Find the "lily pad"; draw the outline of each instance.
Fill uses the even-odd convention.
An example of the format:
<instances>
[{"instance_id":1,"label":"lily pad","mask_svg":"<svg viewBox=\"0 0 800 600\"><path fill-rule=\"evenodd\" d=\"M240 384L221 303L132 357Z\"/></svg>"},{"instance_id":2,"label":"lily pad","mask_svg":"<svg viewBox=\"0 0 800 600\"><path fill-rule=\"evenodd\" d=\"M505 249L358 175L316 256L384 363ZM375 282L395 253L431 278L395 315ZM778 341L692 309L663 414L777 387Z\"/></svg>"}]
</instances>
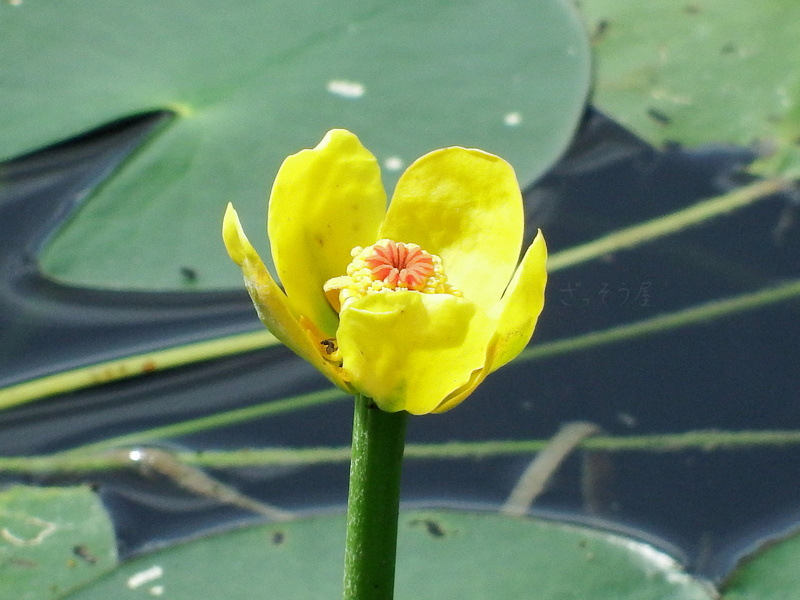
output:
<instances>
[{"instance_id":1,"label":"lily pad","mask_svg":"<svg viewBox=\"0 0 800 600\"><path fill-rule=\"evenodd\" d=\"M96 495L87 487L55 488L39 488L15 486L0 493L0 597L19 600L45 600L58 598L107 572L116 565L117 557L114 532L109 518Z\"/></svg>"},{"instance_id":2,"label":"lily pad","mask_svg":"<svg viewBox=\"0 0 800 600\"><path fill-rule=\"evenodd\" d=\"M768 543L748 557L744 558L727 578L722 587L724 600L782 600L796 597L800 586L800 571L797 566L800 562L800 533L796 532L786 538Z\"/></svg>"},{"instance_id":3,"label":"lily pad","mask_svg":"<svg viewBox=\"0 0 800 600\"><path fill-rule=\"evenodd\" d=\"M511 518L492 514L446 511L413 511L401 513L396 588L396 597L449 599L532 598L539 600L586 600L615 598L621 600L709 600L714 597L709 585L687 574L675 560L649 545L608 532L544 520ZM131 597L145 598L161 593L170 598L226 598L233 600L261 597L308 600L340 597L345 521L343 514L241 529L196 540L135 559L102 580L70 597L76 600L113 599L137 584Z\"/></svg>"},{"instance_id":4,"label":"lily pad","mask_svg":"<svg viewBox=\"0 0 800 600\"><path fill-rule=\"evenodd\" d=\"M665 0L658 2L629 2L625 0L586 0L580 4L587 18L597 59L597 78L594 102L603 110L656 146L671 141L692 146L715 143L742 145L758 144L763 151L772 153L770 160L760 163L761 171L799 177L800 170L800 62L795 51L800 34L800 4L793 0L767 0L756 3L739 0Z\"/></svg>"},{"instance_id":5,"label":"lily pad","mask_svg":"<svg viewBox=\"0 0 800 600\"><path fill-rule=\"evenodd\" d=\"M219 232L224 204L234 199L245 223L263 222L266 198L278 166L286 155L316 144L330 127L345 127L357 133L385 166L390 189L403 166L429 150L450 145L478 146L510 159L523 183L532 181L557 159L572 136L585 103L590 78L588 41L570 1L475 0L447 3L344 0L336 3L247 0L185 3L179 0L22 2L0 3L4 48L0 76L0 160L13 158L129 115L166 110L173 115L97 189L87 191L87 203L50 242L40 260L51 277L73 284L110 288L181 289L183 272L191 268L198 289L240 287L240 277L225 255ZM266 240L257 240L264 256Z\"/></svg>"}]
</instances>

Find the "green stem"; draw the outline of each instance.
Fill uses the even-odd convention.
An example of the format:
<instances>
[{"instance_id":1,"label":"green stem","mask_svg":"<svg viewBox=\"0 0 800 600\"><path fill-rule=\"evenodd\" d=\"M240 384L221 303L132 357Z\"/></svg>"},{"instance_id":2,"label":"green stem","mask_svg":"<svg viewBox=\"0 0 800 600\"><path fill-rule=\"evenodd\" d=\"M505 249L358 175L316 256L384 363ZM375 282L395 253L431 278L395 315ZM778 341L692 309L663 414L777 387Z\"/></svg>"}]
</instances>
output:
<instances>
[{"instance_id":1,"label":"green stem","mask_svg":"<svg viewBox=\"0 0 800 600\"><path fill-rule=\"evenodd\" d=\"M84 366L22 382L0 389L0 409L5 409L55 395L98 385L109 382L148 374L154 372L265 348L279 343L269 331L257 331L163 349Z\"/></svg>"},{"instance_id":2,"label":"green stem","mask_svg":"<svg viewBox=\"0 0 800 600\"><path fill-rule=\"evenodd\" d=\"M739 295L711 301L669 313L660 314L650 318L601 330L530 346L521 352L515 360L520 361L539 360L616 343L700 324L710 323L715 320L791 300L796 300L800 295L800 278L788 282Z\"/></svg>"},{"instance_id":3,"label":"green stem","mask_svg":"<svg viewBox=\"0 0 800 600\"><path fill-rule=\"evenodd\" d=\"M219 413L122 435L83 445L68 451L75 453L97 452L103 450L112 450L120 447L145 444L164 439L173 438L221 428L259 419L305 409L347 399L349 397L337 388L331 388L266 402L261 404Z\"/></svg>"},{"instance_id":4,"label":"green stem","mask_svg":"<svg viewBox=\"0 0 800 600\"><path fill-rule=\"evenodd\" d=\"M400 480L407 412L389 413L380 410L369 397L358 395L355 402L347 518L344 583L344 600L389 600L393 599Z\"/></svg>"},{"instance_id":5,"label":"green stem","mask_svg":"<svg viewBox=\"0 0 800 600\"><path fill-rule=\"evenodd\" d=\"M781 178L756 182L723 195L699 202L686 208L624 229L618 230L590 242L572 247L552 255L548 259L548 272L553 273L618 251L630 249L685 230L690 227L703 224L712 219L745 207L790 187L791 182Z\"/></svg>"},{"instance_id":6,"label":"green stem","mask_svg":"<svg viewBox=\"0 0 800 600\"><path fill-rule=\"evenodd\" d=\"M707 451L730 451L764 448L777 450L800 445L800 430L777 430L737 431L701 430L681 433L655 434L636 436L596 436L582 441L576 448L583 450L610 452L647 452L660 453L692 450ZM226 451L176 452L176 459L185 464L202 468L222 469L279 466L297 467L345 463L351 455L350 447L318 447L314 448L269 448ZM77 476L141 467L131 461L126 451L120 450L94 453L70 451L49 455L14 457L0 457L0 476L10 474L49 476ZM442 460L483 459L491 457L525 455L539 452L546 448L550 440L544 439L524 440L488 440L476 442L452 442L406 445L404 454L405 460Z\"/></svg>"}]
</instances>

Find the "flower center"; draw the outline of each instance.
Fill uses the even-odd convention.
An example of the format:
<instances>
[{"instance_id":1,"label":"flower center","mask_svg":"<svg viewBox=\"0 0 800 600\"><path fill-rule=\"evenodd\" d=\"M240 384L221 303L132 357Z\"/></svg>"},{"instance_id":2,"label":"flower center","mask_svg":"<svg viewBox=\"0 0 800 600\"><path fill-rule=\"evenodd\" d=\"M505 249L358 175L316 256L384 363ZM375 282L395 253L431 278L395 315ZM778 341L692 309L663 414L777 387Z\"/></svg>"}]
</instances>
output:
<instances>
[{"instance_id":1,"label":"flower center","mask_svg":"<svg viewBox=\"0 0 800 600\"><path fill-rule=\"evenodd\" d=\"M373 280L382 280L385 285L399 287L419 291L423 290L428 280L434 273L433 257L415 244L406 244L386 239L384 244L376 244L370 247L370 251L364 259L365 266L370 269Z\"/></svg>"},{"instance_id":2,"label":"flower center","mask_svg":"<svg viewBox=\"0 0 800 600\"><path fill-rule=\"evenodd\" d=\"M347 268L347 275L328 280L323 287L332 306L339 312L351 302L372 293L381 293L403 291L411 291L423 293L446 293L460 296L461 292L449 284L443 268L441 258L422 249L416 244L383 239L366 248L356 247L351 251L352 261Z\"/></svg>"}]
</instances>

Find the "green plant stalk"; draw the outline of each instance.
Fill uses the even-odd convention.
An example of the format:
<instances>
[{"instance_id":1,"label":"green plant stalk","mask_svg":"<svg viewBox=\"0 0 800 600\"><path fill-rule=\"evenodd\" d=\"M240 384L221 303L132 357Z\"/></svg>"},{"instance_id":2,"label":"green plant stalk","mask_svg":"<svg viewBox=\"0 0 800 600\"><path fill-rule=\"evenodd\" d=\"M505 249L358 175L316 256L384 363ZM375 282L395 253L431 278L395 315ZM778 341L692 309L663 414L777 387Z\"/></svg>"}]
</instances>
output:
<instances>
[{"instance_id":1,"label":"green plant stalk","mask_svg":"<svg viewBox=\"0 0 800 600\"><path fill-rule=\"evenodd\" d=\"M230 336L168 348L97 363L26 381L0 389L0 409L5 409L55 395L115 381L149 374L155 372L264 348L278 344L273 335L266 330Z\"/></svg>"},{"instance_id":2,"label":"green plant stalk","mask_svg":"<svg viewBox=\"0 0 800 600\"><path fill-rule=\"evenodd\" d=\"M583 450L610 452L642 452L661 453L694 450L707 452L716 451L739 451L757 448L778 450L800 445L800 430L749 430L740 431L701 430L679 433L655 434L636 436L595 436L582 441L576 448ZM176 460L193 467L219 469L279 466L297 467L344 463L351 457L350 447L313 447L309 448L267 448L224 451L175 452ZM139 467L124 452L102 451L94 453L67 451L49 455L10 457L0 456L0 476L8 474L47 476L79 476ZM487 440L475 442L450 442L406 445L404 453L405 460L444 460L483 459L500 456L530 455L546 448L550 439L530 439L525 440Z\"/></svg>"},{"instance_id":3,"label":"green plant stalk","mask_svg":"<svg viewBox=\"0 0 800 600\"><path fill-rule=\"evenodd\" d=\"M788 188L792 184L785 179L775 178L754 183L723 195L702 201L686 208L624 229L618 230L592 241L572 247L552 255L548 259L548 272L552 273L590 261L611 253L630 249L706 223L710 220L743 208Z\"/></svg>"},{"instance_id":4,"label":"green plant stalk","mask_svg":"<svg viewBox=\"0 0 800 600\"><path fill-rule=\"evenodd\" d=\"M355 400L347 517L344 580L344 600L389 600L393 599L400 481L407 416L406 412L388 413L379 409L370 398L360 395Z\"/></svg>"},{"instance_id":5,"label":"green plant stalk","mask_svg":"<svg viewBox=\"0 0 800 600\"><path fill-rule=\"evenodd\" d=\"M345 400L350 397L337 388L330 387L326 389L269 401L264 403L161 426L118 436L83 445L68 451L74 453L98 452L104 450L112 450L120 447L140 445L164 439L172 438L225 427L262 418L274 416Z\"/></svg>"},{"instance_id":6,"label":"green plant stalk","mask_svg":"<svg viewBox=\"0 0 800 600\"><path fill-rule=\"evenodd\" d=\"M540 344L535 344L523 350L515 360L522 361L539 360L639 338L659 333L673 331L694 325L710 323L715 320L789 301L796 301L800 296L800 278L752 292L711 301L669 313L660 314L650 318L605 329Z\"/></svg>"}]
</instances>

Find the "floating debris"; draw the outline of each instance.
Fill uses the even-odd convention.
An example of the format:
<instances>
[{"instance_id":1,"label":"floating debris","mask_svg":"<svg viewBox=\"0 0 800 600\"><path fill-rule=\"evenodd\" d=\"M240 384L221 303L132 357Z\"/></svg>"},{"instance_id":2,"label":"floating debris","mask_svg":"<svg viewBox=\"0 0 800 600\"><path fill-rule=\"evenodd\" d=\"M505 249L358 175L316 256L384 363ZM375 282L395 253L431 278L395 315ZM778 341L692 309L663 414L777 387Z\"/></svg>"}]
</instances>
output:
<instances>
[{"instance_id":1,"label":"floating debris","mask_svg":"<svg viewBox=\"0 0 800 600\"><path fill-rule=\"evenodd\" d=\"M330 80L327 85L327 91L338 96L351 99L361 98L365 93L365 88L363 84L345 80Z\"/></svg>"},{"instance_id":2,"label":"floating debris","mask_svg":"<svg viewBox=\"0 0 800 600\"><path fill-rule=\"evenodd\" d=\"M394 156L390 156L384 160L384 167L389 171L398 171L402 169L404 165L404 161L400 157Z\"/></svg>"},{"instance_id":3,"label":"floating debris","mask_svg":"<svg viewBox=\"0 0 800 600\"><path fill-rule=\"evenodd\" d=\"M136 573L127 579L127 587L130 589L136 589L141 586L162 577L164 572L162 567L157 565L152 566L152 567Z\"/></svg>"},{"instance_id":4,"label":"floating debris","mask_svg":"<svg viewBox=\"0 0 800 600\"><path fill-rule=\"evenodd\" d=\"M506 126L513 127L520 125L522 121L522 117L520 113L515 111L516 112L510 112L503 116L503 121Z\"/></svg>"}]
</instances>

